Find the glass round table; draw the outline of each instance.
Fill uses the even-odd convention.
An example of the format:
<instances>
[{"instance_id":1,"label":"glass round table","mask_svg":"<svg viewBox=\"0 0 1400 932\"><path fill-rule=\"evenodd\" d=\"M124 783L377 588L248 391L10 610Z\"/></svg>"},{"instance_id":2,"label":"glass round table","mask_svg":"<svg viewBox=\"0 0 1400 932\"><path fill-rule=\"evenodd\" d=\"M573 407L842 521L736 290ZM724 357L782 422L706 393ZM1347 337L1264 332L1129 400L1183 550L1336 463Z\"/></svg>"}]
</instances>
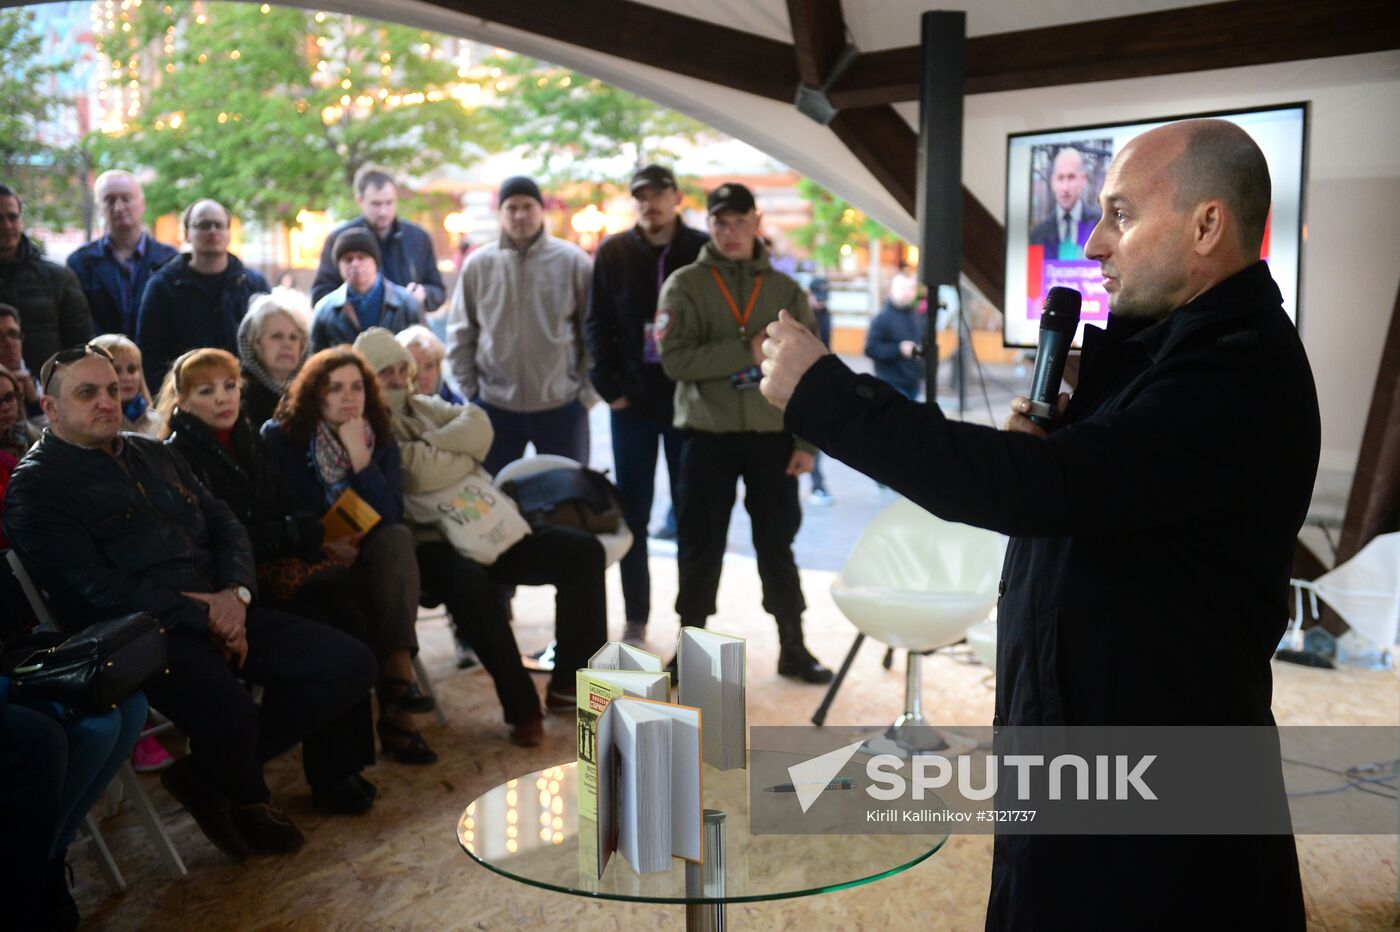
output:
<instances>
[{"instance_id":1,"label":"glass round table","mask_svg":"<svg viewBox=\"0 0 1400 932\"><path fill-rule=\"evenodd\" d=\"M936 853L946 841L948 834L796 835L750 833L748 770L720 771L705 765L703 775L705 862L699 865L673 858L669 871L639 875L619 853L610 859L602 876L598 877L596 835L591 819L580 818L577 809L577 763L570 762L516 778L483 794L465 808L457 824L458 841L465 852L484 867L519 882L564 893L602 899L683 905L687 907L687 929L722 929L724 924L724 904L801 897L852 887L900 873Z\"/></svg>"}]
</instances>

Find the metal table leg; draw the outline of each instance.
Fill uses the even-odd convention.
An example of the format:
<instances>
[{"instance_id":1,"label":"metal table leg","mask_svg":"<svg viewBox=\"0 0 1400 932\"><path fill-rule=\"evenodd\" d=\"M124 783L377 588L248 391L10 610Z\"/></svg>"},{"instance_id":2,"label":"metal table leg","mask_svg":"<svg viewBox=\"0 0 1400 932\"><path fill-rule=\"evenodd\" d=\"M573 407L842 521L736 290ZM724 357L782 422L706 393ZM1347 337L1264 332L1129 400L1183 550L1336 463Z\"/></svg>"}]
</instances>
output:
<instances>
[{"instance_id":1,"label":"metal table leg","mask_svg":"<svg viewBox=\"0 0 1400 932\"><path fill-rule=\"evenodd\" d=\"M717 902L686 905L686 932L724 932L726 925L725 905L722 899L725 887L724 812L705 808L703 815L704 864L686 864L687 895L716 898Z\"/></svg>"}]
</instances>

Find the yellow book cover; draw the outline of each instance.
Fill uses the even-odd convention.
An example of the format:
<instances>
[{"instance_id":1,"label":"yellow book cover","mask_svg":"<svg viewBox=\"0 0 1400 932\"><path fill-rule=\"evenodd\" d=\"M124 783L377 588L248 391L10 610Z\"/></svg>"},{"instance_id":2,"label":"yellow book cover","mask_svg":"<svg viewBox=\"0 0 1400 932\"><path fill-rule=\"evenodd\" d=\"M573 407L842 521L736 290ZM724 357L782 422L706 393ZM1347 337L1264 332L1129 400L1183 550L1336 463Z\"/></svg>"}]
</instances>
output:
<instances>
[{"instance_id":1,"label":"yellow book cover","mask_svg":"<svg viewBox=\"0 0 1400 932\"><path fill-rule=\"evenodd\" d=\"M323 516L322 521L326 541L333 541L348 537L366 533L378 524L381 518L375 509L371 506L351 488L346 488Z\"/></svg>"},{"instance_id":2,"label":"yellow book cover","mask_svg":"<svg viewBox=\"0 0 1400 932\"><path fill-rule=\"evenodd\" d=\"M579 816L597 820L597 722L611 700L624 694L624 689L603 679L602 675L608 671L593 671L585 669L576 672L578 782Z\"/></svg>"}]
</instances>

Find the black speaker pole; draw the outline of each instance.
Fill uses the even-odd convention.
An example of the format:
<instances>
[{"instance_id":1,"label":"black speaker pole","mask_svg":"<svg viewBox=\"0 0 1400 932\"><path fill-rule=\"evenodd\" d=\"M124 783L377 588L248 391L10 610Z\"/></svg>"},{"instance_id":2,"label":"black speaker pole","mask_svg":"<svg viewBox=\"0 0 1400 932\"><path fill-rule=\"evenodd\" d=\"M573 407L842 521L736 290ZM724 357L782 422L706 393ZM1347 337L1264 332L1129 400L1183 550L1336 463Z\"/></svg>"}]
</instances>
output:
<instances>
[{"instance_id":1,"label":"black speaker pole","mask_svg":"<svg viewBox=\"0 0 1400 932\"><path fill-rule=\"evenodd\" d=\"M965 63L966 13L959 11L927 11L921 17L920 129L918 155L917 219L920 236L920 276L928 295L928 347L925 356L928 401L934 404L937 390L938 356L935 325L940 307L951 310L959 339L955 365L962 359L962 334L959 284L961 249L962 178L961 174ZM964 391L959 363L960 403Z\"/></svg>"}]
</instances>

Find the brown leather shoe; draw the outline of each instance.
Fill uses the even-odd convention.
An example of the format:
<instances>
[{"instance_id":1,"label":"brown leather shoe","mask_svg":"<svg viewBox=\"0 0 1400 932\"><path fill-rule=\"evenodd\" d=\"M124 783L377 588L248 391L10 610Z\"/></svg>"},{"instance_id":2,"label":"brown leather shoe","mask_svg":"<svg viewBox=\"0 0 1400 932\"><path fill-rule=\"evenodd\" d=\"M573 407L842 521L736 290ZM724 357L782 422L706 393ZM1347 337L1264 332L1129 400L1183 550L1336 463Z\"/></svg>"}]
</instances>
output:
<instances>
[{"instance_id":1,"label":"brown leather shoe","mask_svg":"<svg viewBox=\"0 0 1400 932\"><path fill-rule=\"evenodd\" d=\"M192 769L192 757L185 756L163 771L160 776L162 785L192 816L203 833L214 846L237 862L247 858L252 849L233 819L231 802L221 791L198 780Z\"/></svg>"},{"instance_id":2,"label":"brown leather shoe","mask_svg":"<svg viewBox=\"0 0 1400 932\"><path fill-rule=\"evenodd\" d=\"M541 744L544 736L543 715L537 712L535 715L512 726L510 736L511 742L520 747L535 747Z\"/></svg>"},{"instance_id":3,"label":"brown leather shoe","mask_svg":"<svg viewBox=\"0 0 1400 932\"><path fill-rule=\"evenodd\" d=\"M232 818L252 849L262 853L291 853L301 849L305 839L301 832L281 810L266 802L233 807Z\"/></svg>"}]
</instances>

